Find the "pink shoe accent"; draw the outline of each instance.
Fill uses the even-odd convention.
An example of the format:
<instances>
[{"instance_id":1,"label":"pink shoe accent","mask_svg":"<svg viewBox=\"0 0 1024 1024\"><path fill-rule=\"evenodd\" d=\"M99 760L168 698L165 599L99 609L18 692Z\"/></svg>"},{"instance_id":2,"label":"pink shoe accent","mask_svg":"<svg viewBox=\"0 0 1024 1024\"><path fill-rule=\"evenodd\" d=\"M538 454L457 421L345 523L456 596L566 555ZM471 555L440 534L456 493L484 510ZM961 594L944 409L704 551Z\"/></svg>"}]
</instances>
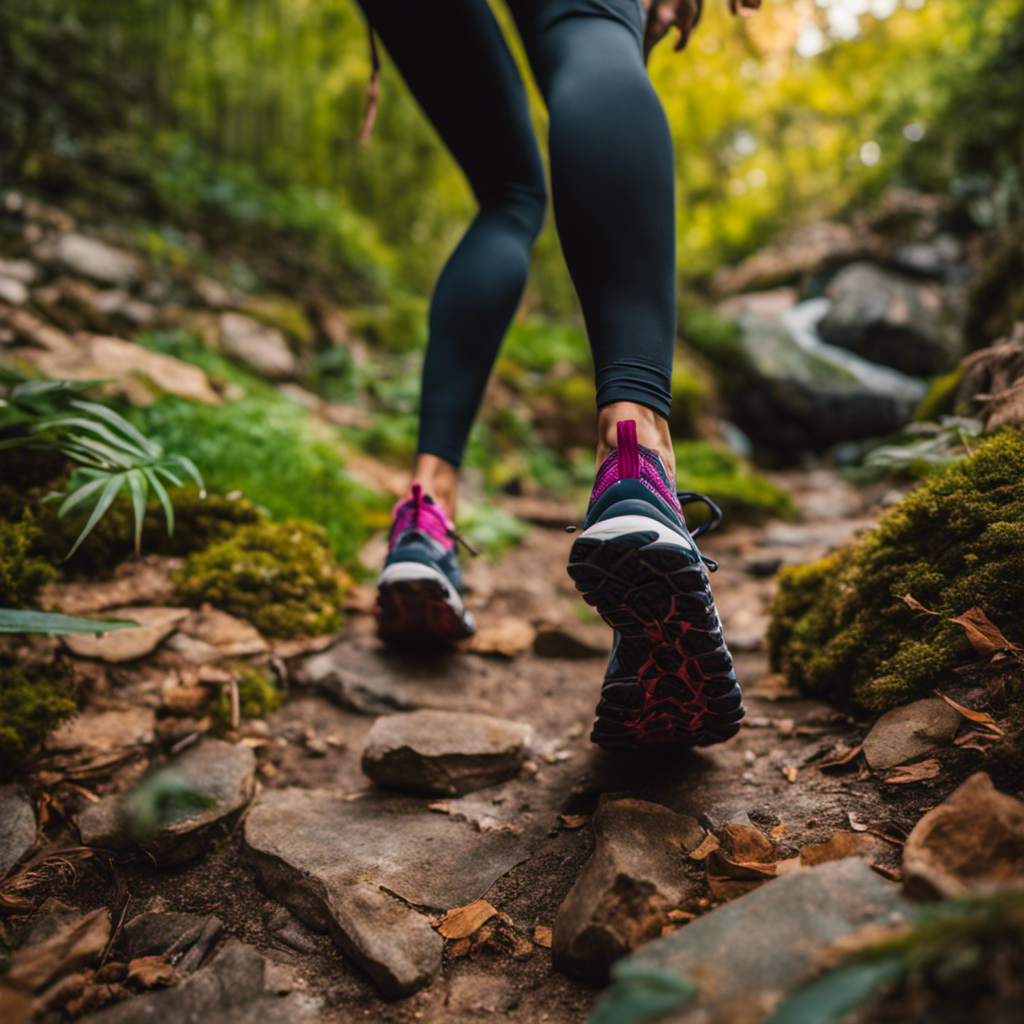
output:
<instances>
[{"instance_id":1,"label":"pink shoe accent","mask_svg":"<svg viewBox=\"0 0 1024 1024\"><path fill-rule=\"evenodd\" d=\"M455 545L451 534L455 527L443 511L431 497L423 495L422 486L418 483L413 483L411 490L411 497L397 502L392 511L392 524L389 540L389 548L393 546L399 535L408 530L415 529L427 535L442 545L445 550L449 550Z\"/></svg>"},{"instance_id":2,"label":"pink shoe accent","mask_svg":"<svg viewBox=\"0 0 1024 1024\"><path fill-rule=\"evenodd\" d=\"M617 459L619 479L638 479L640 475L640 460L637 439L636 424L634 420L625 420L617 422Z\"/></svg>"},{"instance_id":3,"label":"pink shoe accent","mask_svg":"<svg viewBox=\"0 0 1024 1024\"><path fill-rule=\"evenodd\" d=\"M629 420L617 423L617 440L619 447L608 456L597 472L588 508L612 485L624 479L637 479L646 487L665 501L672 508L682 515L682 510L672 485L657 453L637 443L635 421Z\"/></svg>"}]
</instances>

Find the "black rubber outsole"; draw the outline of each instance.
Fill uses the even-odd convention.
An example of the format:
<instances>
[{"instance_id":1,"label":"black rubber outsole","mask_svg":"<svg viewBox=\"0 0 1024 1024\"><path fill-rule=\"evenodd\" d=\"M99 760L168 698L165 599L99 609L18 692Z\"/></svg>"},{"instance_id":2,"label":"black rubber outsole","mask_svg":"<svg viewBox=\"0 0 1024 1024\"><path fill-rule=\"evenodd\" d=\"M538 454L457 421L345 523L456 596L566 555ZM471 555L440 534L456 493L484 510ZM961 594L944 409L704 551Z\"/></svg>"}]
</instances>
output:
<instances>
[{"instance_id":1,"label":"black rubber outsole","mask_svg":"<svg viewBox=\"0 0 1024 1024\"><path fill-rule=\"evenodd\" d=\"M402 642L426 645L451 645L470 636L474 632L446 600L447 592L439 581L428 579L395 580L379 586L375 611L378 637L388 643Z\"/></svg>"},{"instance_id":2,"label":"black rubber outsole","mask_svg":"<svg viewBox=\"0 0 1024 1024\"><path fill-rule=\"evenodd\" d=\"M657 531L640 530L608 538L578 537L571 549L568 573L585 599L619 635L617 673L605 677L591 740L607 750L624 751L657 746L710 746L736 736L744 711L730 653L726 647L706 573L695 551L659 541Z\"/></svg>"}]
</instances>

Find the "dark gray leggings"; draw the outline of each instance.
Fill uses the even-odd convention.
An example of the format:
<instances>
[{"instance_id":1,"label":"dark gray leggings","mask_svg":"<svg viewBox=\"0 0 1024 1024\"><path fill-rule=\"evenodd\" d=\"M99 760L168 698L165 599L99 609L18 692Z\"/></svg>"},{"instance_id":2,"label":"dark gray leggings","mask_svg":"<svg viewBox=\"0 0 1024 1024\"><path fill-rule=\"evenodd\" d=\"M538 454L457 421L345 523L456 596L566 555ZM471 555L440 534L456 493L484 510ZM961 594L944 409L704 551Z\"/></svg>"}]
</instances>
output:
<instances>
[{"instance_id":1,"label":"dark gray leggings","mask_svg":"<svg viewBox=\"0 0 1024 1024\"><path fill-rule=\"evenodd\" d=\"M668 417L675 327L675 239L672 147L664 112L648 78L642 58L642 15L638 0L508 0L550 115L549 154L555 220L566 261L580 301L594 360L598 408L615 401L634 401ZM467 178L481 209L442 271L432 298L421 398L419 450L458 465L497 353L525 288L530 250L544 219L546 193L542 163L530 119L524 86L505 40L485 0L358 0L402 76Z\"/></svg>"}]
</instances>

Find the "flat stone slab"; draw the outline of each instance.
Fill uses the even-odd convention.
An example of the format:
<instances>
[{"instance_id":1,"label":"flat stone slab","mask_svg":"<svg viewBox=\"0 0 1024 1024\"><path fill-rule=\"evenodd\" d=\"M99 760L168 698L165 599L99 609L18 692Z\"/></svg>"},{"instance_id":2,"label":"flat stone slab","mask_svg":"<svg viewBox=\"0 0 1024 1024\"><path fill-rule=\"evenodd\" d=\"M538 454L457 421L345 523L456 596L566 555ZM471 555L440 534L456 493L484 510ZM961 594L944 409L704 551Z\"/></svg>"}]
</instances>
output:
<instances>
[{"instance_id":1,"label":"flat stone slab","mask_svg":"<svg viewBox=\"0 0 1024 1024\"><path fill-rule=\"evenodd\" d=\"M558 911L553 928L553 955L556 968L584 981L603 983L611 962L661 934L670 921L669 912L677 908L695 886L687 869L687 856L706 836L696 819L676 813L660 805L634 799L602 800L594 817L595 849Z\"/></svg>"},{"instance_id":2,"label":"flat stone slab","mask_svg":"<svg viewBox=\"0 0 1024 1024\"><path fill-rule=\"evenodd\" d=\"M0 881L4 878L12 868L31 847L35 841L37 833L37 826L34 808L30 800L17 785L0 786Z\"/></svg>"},{"instance_id":3,"label":"flat stone slab","mask_svg":"<svg viewBox=\"0 0 1024 1024\"><path fill-rule=\"evenodd\" d=\"M178 625L190 612L186 608L141 606L116 608L104 613L105 618L132 620L139 623L138 627L119 630L99 635L87 634L72 634L62 637L63 643L75 654L82 657L99 659L109 663L120 663L136 660L149 654L176 629Z\"/></svg>"},{"instance_id":4,"label":"flat stone slab","mask_svg":"<svg viewBox=\"0 0 1024 1024\"><path fill-rule=\"evenodd\" d=\"M942 698L926 698L893 709L880 716L864 739L863 747L866 761L872 769L879 770L906 763L951 743L962 721L960 714Z\"/></svg>"},{"instance_id":5,"label":"flat stone slab","mask_svg":"<svg viewBox=\"0 0 1024 1024\"><path fill-rule=\"evenodd\" d=\"M313 929L330 932L342 951L367 972L387 997L407 996L430 982L441 967L442 939L416 907L446 910L469 904L483 895L497 879L526 857L526 847L519 837L507 832L477 833L468 825L431 812L418 801L396 797L349 800L340 794L324 790L283 789L262 793L246 818L245 837L252 860L268 891Z\"/></svg>"},{"instance_id":6,"label":"flat stone slab","mask_svg":"<svg viewBox=\"0 0 1024 1024\"><path fill-rule=\"evenodd\" d=\"M177 864L197 856L206 849L211 831L217 824L242 810L252 798L255 791L255 757L251 748L214 739L203 739L171 762L165 769L168 776L213 802L211 806L187 810L149 835L133 834L129 805L122 796L110 796L86 807L74 820L85 845L118 849L127 847L134 841L162 864Z\"/></svg>"},{"instance_id":7,"label":"flat stone slab","mask_svg":"<svg viewBox=\"0 0 1024 1024\"><path fill-rule=\"evenodd\" d=\"M449 652L396 652L374 643L343 640L324 651L303 660L295 670L295 681L301 685L315 686L347 710L370 714L382 714L426 708L448 710L472 710L479 701L478 683L487 670L462 655Z\"/></svg>"},{"instance_id":8,"label":"flat stone slab","mask_svg":"<svg viewBox=\"0 0 1024 1024\"><path fill-rule=\"evenodd\" d=\"M421 710L379 718L370 731L362 760L363 771L379 785L413 793L456 796L504 781L516 775L529 754L533 730L526 724L475 713Z\"/></svg>"},{"instance_id":9,"label":"flat stone slab","mask_svg":"<svg viewBox=\"0 0 1024 1024\"><path fill-rule=\"evenodd\" d=\"M696 996L658 1020L667 1024L757 1024L767 1018L783 995L810 981L821 969L818 953L844 936L870 924L891 926L902 923L911 904L902 896L899 887L876 874L861 858L849 858L787 873L691 922L679 931L650 943L612 968L611 999L617 986L626 986L626 976L646 972L667 976L666 981L678 987L681 978L698 988Z\"/></svg>"}]
</instances>

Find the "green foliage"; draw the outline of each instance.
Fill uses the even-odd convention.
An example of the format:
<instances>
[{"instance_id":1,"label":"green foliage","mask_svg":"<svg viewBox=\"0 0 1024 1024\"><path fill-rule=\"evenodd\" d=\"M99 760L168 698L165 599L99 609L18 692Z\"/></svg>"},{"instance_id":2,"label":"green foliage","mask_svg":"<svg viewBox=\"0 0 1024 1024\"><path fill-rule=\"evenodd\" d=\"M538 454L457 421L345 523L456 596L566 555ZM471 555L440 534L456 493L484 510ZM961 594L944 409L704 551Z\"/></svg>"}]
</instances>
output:
<instances>
[{"instance_id":1,"label":"green foliage","mask_svg":"<svg viewBox=\"0 0 1024 1024\"><path fill-rule=\"evenodd\" d=\"M671 382L672 404L669 422L673 438L680 439L698 439L701 435L700 418L706 407L708 399L708 385L687 366L677 358Z\"/></svg>"},{"instance_id":2,"label":"green foliage","mask_svg":"<svg viewBox=\"0 0 1024 1024\"><path fill-rule=\"evenodd\" d=\"M28 610L0 608L0 633L12 633L62 635L81 633L90 634L98 634L138 626L136 622L129 620L92 620L58 614Z\"/></svg>"},{"instance_id":3,"label":"green foliage","mask_svg":"<svg viewBox=\"0 0 1024 1024\"><path fill-rule=\"evenodd\" d=\"M132 414L149 435L192 458L211 486L228 493L238 490L277 519L304 518L320 523L326 529L336 555L343 564L354 564L357 553L369 535L368 523L386 507L388 501L352 481L345 471L331 431L316 432L302 408L283 400L271 401L252 396L223 407L210 407L167 396L151 406Z\"/></svg>"},{"instance_id":4,"label":"green foliage","mask_svg":"<svg viewBox=\"0 0 1024 1024\"><path fill-rule=\"evenodd\" d=\"M892 956L873 961L846 964L828 974L822 979L787 999L770 1019L769 1024L840 1024L846 1013L862 1004L880 988L903 974L906 968L899 957Z\"/></svg>"},{"instance_id":5,"label":"green foliage","mask_svg":"<svg viewBox=\"0 0 1024 1024\"><path fill-rule=\"evenodd\" d=\"M589 1019L589 1024L647 1024L662 1019L665 1015L686 1005L698 990L692 982L665 972L634 967L627 960L612 967L613 983L595 1005Z\"/></svg>"},{"instance_id":6,"label":"green foliage","mask_svg":"<svg viewBox=\"0 0 1024 1024\"><path fill-rule=\"evenodd\" d=\"M0 430L12 435L0 440L0 449L19 448L58 453L77 463L80 468L58 511L59 518L76 508L91 510L68 555L73 555L123 490L129 491L134 517L135 551L139 550L148 494L151 487L164 513L168 534L174 533L174 511L166 486L181 487L189 477L202 489L203 481L191 460L180 454L165 455L161 446L147 438L116 412L102 405L72 397L86 385L61 381L21 381L6 388L6 396L0 399ZM8 381L14 375L4 372Z\"/></svg>"},{"instance_id":7,"label":"green foliage","mask_svg":"<svg viewBox=\"0 0 1024 1024\"><path fill-rule=\"evenodd\" d=\"M144 840L152 836L155 832L196 811L208 809L217 803L214 799L198 792L170 770L161 770L152 774L128 795L125 808L129 833L137 839Z\"/></svg>"},{"instance_id":8,"label":"green foliage","mask_svg":"<svg viewBox=\"0 0 1024 1024\"><path fill-rule=\"evenodd\" d=\"M175 578L180 599L193 607L208 602L215 607L250 620L265 635L287 637L332 633L339 628L342 591L325 530L313 524L294 520L276 524L264 522L241 528L235 535L189 557Z\"/></svg>"},{"instance_id":9,"label":"green foliage","mask_svg":"<svg viewBox=\"0 0 1024 1024\"><path fill-rule=\"evenodd\" d=\"M936 473L884 516L877 529L816 564L786 569L780 575L768 638L772 665L809 693L877 712L930 692L952 668L970 661L973 656L962 627L949 621L978 605L1010 639L1019 639L1019 610L1024 599L1024 438L1014 431L1005 431L982 443L972 456ZM916 612L900 599L908 594L934 614Z\"/></svg>"},{"instance_id":10,"label":"green foliage","mask_svg":"<svg viewBox=\"0 0 1024 1024\"><path fill-rule=\"evenodd\" d=\"M243 665L238 668L238 689L240 718L245 719L263 718L279 709L284 702L285 695L268 673L248 665ZM224 736L231 728L231 698L227 687L221 687L219 694L210 712L212 720L211 732L218 736Z\"/></svg>"},{"instance_id":11,"label":"green foliage","mask_svg":"<svg viewBox=\"0 0 1024 1024\"><path fill-rule=\"evenodd\" d=\"M947 373L934 378L929 382L928 391L915 411L913 418L915 422L935 421L941 416L953 413L955 397L964 375L964 366L960 365Z\"/></svg>"},{"instance_id":12,"label":"green foliage","mask_svg":"<svg viewBox=\"0 0 1024 1024\"><path fill-rule=\"evenodd\" d=\"M927 475L931 470L961 460L969 454L973 443L982 433L983 425L980 421L963 417L943 416L938 423L912 423L905 429L903 443L881 446L872 450L864 459L864 469L877 471L878 477L897 472L907 472L920 476Z\"/></svg>"},{"instance_id":13,"label":"green foliage","mask_svg":"<svg viewBox=\"0 0 1024 1024\"><path fill-rule=\"evenodd\" d=\"M459 533L474 547L491 559L495 559L511 547L519 543L530 531L529 525L497 506L487 502L465 504L460 508L458 525Z\"/></svg>"},{"instance_id":14,"label":"green foliage","mask_svg":"<svg viewBox=\"0 0 1024 1024\"><path fill-rule=\"evenodd\" d=\"M354 332L365 337L372 344L390 353L403 353L422 349L426 342L427 318L427 305L424 300L411 296L394 294L385 305L353 309L349 314L349 323Z\"/></svg>"},{"instance_id":15,"label":"green foliage","mask_svg":"<svg viewBox=\"0 0 1024 1024\"><path fill-rule=\"evenodd\" d=\"M73 683L71 673L61 661L35 665L18 665L7 659L0 659L0 775L13 768L39 744L49 732L76 713L77 707L73 698Z\"/></svg>"},{"instance_id":16,"label":"green foliage","mask_svg":"<svg viewBox=\"0 0 1024 1024\"><path fill-rule=\"evenodd\" d=\"M567 324L555 324L537 318L519 320L513 323L503 344L502 353L504 358L537 373L547 373L561 362L576 366L584 366L589 363L590 351L585 332L578 326Z\"/></svg>"},{"instance_id":17,"label":"green foliage","mask_svg":"<svg viewBox=\"0 0 1024 1024\"><path fill-rule=\"evenodd\" d=\"M726 526L731 521L758 522L770 517L797 518L796 508L788 495L755 471L741 458L733 453L704 441L682 441L674 444L677 466L677 483L680 488L706 493L722 509ZM688 509L687 522L698 523L707 517L702 513L703 506L695 504Z\"/></svg>"}]
</instances>

